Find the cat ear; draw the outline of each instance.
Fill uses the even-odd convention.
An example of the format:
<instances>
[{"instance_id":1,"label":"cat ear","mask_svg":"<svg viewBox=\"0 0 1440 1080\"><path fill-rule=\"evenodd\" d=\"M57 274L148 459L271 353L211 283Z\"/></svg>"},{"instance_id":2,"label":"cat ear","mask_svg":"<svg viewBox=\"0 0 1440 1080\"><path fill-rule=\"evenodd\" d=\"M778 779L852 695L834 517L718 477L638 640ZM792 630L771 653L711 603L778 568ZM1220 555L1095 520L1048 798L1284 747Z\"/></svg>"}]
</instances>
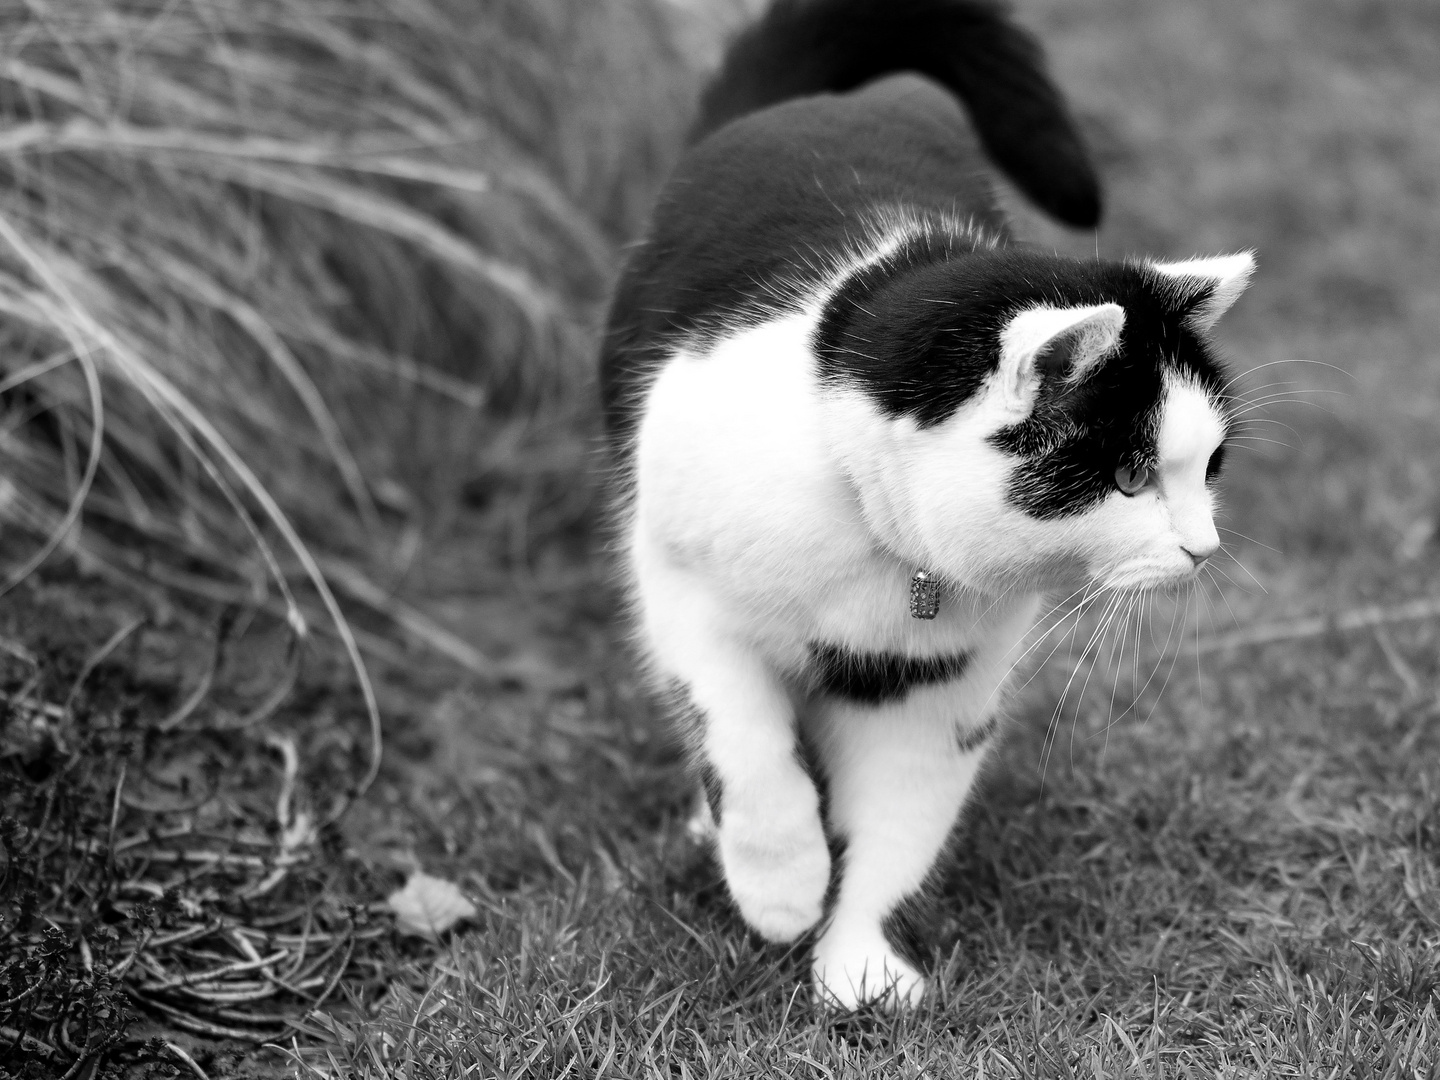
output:
<instances>
[{"instance_id":1,"label":"cat ear","mask_svg":"<svg viewBox=\"0 0 1440 1080\"><path fill-rule=\"evenodd\" d=\"M1196 303L1187 320L1192 328L1200 332L1208 331L1235 302L1246 288L1255 269L1254 252L1248 251L1233 255L1194 259L1181 262L1152 264L1151 269L1169 280L1178 291L1178 301L1183 304Z\"/></svg>"},{"instance_id":2,"label":"cat ear","mask_svg":"<svg viewBox=\"0 0 1440 1080\"><path fill-rule=\"evenodd\" d=\"M1125 321L1125 309L1118 304L1067 307L1039 306L1022 311L1011 318L1001 331L999 385L1007 408L1019 415L1028 414L1041 381L1048 376L1062 376L1067 383L1077 382L1099 361L1114 351L1118 345Z\"/></svg>"}]
</instances>

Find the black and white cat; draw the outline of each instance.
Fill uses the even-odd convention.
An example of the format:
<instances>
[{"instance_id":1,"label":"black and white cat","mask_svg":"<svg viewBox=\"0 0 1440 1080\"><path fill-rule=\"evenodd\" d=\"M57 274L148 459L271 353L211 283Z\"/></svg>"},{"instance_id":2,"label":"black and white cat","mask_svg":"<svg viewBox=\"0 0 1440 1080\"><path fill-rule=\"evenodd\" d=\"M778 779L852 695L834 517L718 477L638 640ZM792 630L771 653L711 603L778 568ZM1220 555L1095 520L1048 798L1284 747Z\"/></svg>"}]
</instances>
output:
<instances>
[{"instance_id":1,"label":"black and white cat","mask_svg":"<svg viewBox=\"0 0 1440 1080\"><path fill-rule=\"evenodd\" d=\"M1093 227L1099 216L1098 185L1079 136L1033 40L989 0L781 0L731 48L704 100L693 143L660 197L648 239L632 254L615 298L601 365L625 556L641 646L690 734L729 891L745 921L767 940L785 943L818 928L812 964L818 997L847 1008L868 1000L913 1004L925 990L919 959L897 933L906 904L924 888L995 735L1004 685L1047 596L1083 589L1146 590L1188 582L1217 547L1213 489L1234 410L1206 334L1244 288L1254 268L1249 253L1177 263L1069 259L1012 244L987 180L987 156L1041 207L1068 224Z\"/></svg>"}]
</instances>

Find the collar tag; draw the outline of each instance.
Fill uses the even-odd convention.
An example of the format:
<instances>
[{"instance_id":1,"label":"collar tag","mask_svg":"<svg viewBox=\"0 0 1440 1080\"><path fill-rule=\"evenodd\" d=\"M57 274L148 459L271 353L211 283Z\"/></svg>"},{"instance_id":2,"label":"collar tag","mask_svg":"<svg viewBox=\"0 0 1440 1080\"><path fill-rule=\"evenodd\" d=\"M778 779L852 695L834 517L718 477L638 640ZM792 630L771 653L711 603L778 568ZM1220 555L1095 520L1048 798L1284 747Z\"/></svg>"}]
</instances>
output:
<instances>
[{"instance_id":1,"label":"collar tag","mask_svg":"<svg viewBox=\"0 0 1440 1080\"><path fill-rule=\"evenodd\" d=\"M924 569L917 569L911 580L909 606L912 617L924 620L932 620L937 616L939 609L939 582Z\"/></svg>"}]
</instances>

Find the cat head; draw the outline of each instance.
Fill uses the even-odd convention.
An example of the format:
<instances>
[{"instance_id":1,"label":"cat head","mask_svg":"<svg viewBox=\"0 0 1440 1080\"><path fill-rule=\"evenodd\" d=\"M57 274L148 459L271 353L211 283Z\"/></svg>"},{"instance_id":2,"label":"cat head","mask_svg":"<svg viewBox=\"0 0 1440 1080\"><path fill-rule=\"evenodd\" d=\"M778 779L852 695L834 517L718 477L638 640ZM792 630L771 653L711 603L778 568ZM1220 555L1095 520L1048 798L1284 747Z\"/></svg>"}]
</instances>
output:
<instances>
[{"instance_id":1,"label":"cat head","mask_svg":"<svg viewBox=\"0 0 1440 1080\"><path fill-rule=\"evenodd\" d=\"M1234 416L1227 378L1208 341L1209 331L1245 288L1255 266L1250 253L1177 263L1089 262L1003 250L938 261L917 255L857 272L828 300L815 339L832 448L856 487L867 521L885 544L908 561L984 591L1081 587L1156 588L1187 582L1218 548L1215 486Z\"/></svg>"}]
</instances>

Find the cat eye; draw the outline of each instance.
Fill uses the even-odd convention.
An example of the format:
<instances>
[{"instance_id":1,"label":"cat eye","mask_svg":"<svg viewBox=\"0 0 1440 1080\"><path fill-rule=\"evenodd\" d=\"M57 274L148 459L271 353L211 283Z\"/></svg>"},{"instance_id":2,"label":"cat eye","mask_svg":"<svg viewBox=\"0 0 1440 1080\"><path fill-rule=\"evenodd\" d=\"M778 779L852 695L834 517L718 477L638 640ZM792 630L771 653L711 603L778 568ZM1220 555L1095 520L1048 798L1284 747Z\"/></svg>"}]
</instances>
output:
<instances>
[{"instance_id":1,"label":"cat eye","mask_svg":"<svg viewBox=\"0 0 1440 1080\"><path fill-rule=\"evenodd\" d=\"M1150 484L1152 477L1152 471L1148 466L1123 464L1116 469L1115 479L1118 489L1127 496L1133 496Z\"/></svg>"}]
</instances>

